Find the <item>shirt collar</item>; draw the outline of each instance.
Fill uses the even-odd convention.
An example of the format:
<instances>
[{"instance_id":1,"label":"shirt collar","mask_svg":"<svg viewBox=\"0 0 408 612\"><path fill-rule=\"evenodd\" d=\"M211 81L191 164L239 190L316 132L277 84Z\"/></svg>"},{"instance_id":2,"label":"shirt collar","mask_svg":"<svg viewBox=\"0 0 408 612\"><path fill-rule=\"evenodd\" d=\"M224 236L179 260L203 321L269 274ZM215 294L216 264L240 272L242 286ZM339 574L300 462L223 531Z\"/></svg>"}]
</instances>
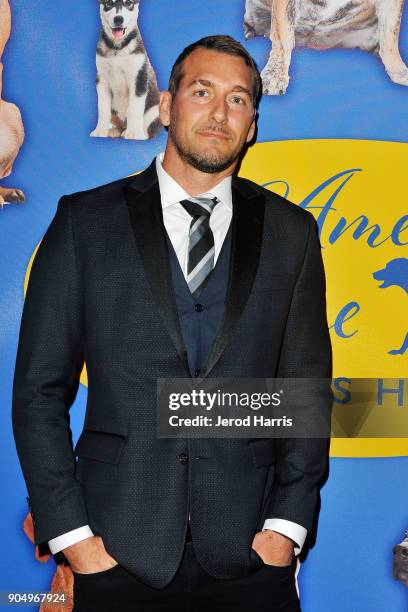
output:
<instances>
[{"instance_id":1,"label":"shirt collar","mask_svg":"<svg viewBox=\"0 0 408 612\"><path fill-rule=\"evenodd\" d=\"M184 199L188 199L192 196L186 192L165 170L162 165L162 161L164 156L164 151L156 156L156 168L161 197L161 201L163 209L176 203ZM212 188L210 192L199 194L201 196L216 196L220 202L232 209L231 175L226 177L219 183Z\"/></svg>"}]
</instances>

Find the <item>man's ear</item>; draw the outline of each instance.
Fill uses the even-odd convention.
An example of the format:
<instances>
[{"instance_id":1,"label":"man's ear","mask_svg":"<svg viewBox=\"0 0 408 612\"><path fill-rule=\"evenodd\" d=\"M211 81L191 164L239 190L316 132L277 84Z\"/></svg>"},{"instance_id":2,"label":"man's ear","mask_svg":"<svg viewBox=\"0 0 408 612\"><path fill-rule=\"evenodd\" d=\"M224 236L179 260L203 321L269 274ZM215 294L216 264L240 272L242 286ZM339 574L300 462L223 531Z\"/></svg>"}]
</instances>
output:
<instances>
[{"instance_id":1,"label":"man's ear","mask_svg":"<svg viewBox=\"0 0 408 612\"><path fill-rule=\"evenodd\" d=\"M159 106L159 115L161 123L166 127L170 125L170 113L172 97L169 91L160 91Z\"/></svg>"}]
</instances>

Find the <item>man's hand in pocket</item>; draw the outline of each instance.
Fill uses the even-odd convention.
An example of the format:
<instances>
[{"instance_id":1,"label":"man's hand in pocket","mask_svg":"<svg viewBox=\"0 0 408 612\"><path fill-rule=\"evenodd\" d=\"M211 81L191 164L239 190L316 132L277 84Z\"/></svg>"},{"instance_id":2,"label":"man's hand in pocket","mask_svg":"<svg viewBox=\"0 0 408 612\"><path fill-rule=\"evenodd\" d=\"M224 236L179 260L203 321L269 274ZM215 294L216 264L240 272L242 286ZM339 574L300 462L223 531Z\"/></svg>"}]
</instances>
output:
<instances>
[{"instance_id":1,"label":"man's hand in pocket","mask_svg":"<svg viewBox=\"0 0 408 612\"><path fill-rule=\"evenodd\" d=\"M118 564L116 560L107 553L102 540L101 536L92 536L67 547L62 551L69 563L72 571L79 573L94 573L107 570Z\"/></svg>"},{"instance_id":2,"label":"man's hand in pocket","mask_svg":"<svg viewBox=\"0 0 408 612\"><path fill-rule=\"evenodd\" d=\"M293 557L294 543L292 540L281 534L272 530L265 530L255 534L252 544L252 547L267 565L283 566L287 566L291 564Z\"/></svg>"}]
</instances>

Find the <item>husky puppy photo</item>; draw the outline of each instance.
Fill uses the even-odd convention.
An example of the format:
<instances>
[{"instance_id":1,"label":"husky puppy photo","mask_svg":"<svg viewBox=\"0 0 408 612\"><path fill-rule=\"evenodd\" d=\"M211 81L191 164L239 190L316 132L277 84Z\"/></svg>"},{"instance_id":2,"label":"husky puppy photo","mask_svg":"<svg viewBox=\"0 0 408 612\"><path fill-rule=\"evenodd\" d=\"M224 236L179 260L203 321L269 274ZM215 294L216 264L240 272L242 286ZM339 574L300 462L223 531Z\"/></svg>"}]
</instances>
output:
<instances>
[{"instance_id":1,"label":"husky puppy photo","mask_svg":"<svg viewBox=\"0 0 408 612\"><path fill-rule=\"evenodd\" d=\"M142 140L154 137L161 129L158 107L159 91L155 74L145 49L138 25L139 0L99 0L101 29L96 51L96 64L97 70L96 83L98 102L98 120L95 128L89 135L99 137L118 137Z\"/></svg>"},{"instance_id":2,"label":"husky puppy photo","mask_svg":"<svg viewBox=\"0 0 408 612\"><path fill-rule=\"evenodd\" d=\"M263 94L285 94L289 81L289 69L292 51L295 46L307 47L321 50L335 47L356 48L375 54L381 59L388 75L393 82L402 85L408 86L408 69L399 52L399 36L404 0L246 0L244 23L245 38L249 39L259 35L270 39L272 46L268 61L261 73L263 84Z\"/></svg>"}]
</instances>

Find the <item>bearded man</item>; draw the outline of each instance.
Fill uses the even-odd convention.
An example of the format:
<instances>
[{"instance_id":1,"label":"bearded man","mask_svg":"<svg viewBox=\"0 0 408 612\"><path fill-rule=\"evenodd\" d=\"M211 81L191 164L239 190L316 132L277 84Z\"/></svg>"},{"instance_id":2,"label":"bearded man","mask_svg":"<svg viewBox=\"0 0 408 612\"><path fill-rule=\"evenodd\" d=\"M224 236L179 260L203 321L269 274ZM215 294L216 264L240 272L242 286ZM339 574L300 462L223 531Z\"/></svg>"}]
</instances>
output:
<instances>
[{"instance_id":1,"label":"bearded man","mask_svg":"<svg viewBox=\"0 0 408 612\"><path fill-rule=\"evenodd\" d=\"M193 43L180 54L172 69L168 90L160 95L160 119L169 130L166 148L143 172L96 188L62 197L33 263L22 319L14 382L13 419L16 443L29 494L37 544L48 543L52 554L62 553L74 572L74 612L143 610L206 611L299 611L295 580L296 557L311 530L327 458L326 439L261 439L159 438L156 432L157 378L331 378L331 347L326 317L325 280L316 221L311 214L278 195L236 175L244 150L254 140L261 83L256 63L241 44L228 36L210 36ZM74 400L83 359L88 373L88 397L84 428L73 450L68 411Z\"/></svg>"}]
</instances>

